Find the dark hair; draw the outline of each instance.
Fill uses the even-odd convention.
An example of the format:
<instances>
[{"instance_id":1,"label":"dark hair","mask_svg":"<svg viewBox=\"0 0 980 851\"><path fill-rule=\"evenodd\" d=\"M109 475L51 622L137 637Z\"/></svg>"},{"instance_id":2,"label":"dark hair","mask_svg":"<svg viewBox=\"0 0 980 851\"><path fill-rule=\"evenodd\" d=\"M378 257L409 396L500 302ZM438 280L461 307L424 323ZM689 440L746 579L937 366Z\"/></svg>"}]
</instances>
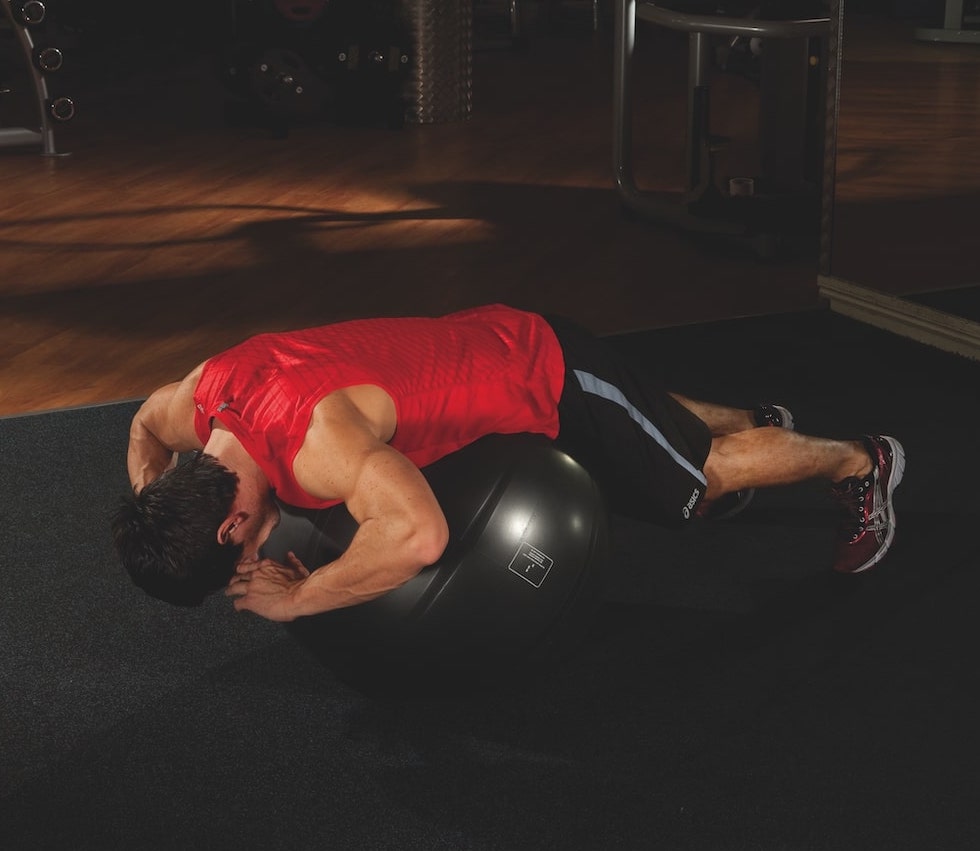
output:
<instances>
[{"instance_id":1,"label":"dark hair","mask_svg":"<svg viewBox=\"0 0 980 851\"><path fill-rule=\"evenodd\" d=\"M122 562L135 584L152 596L173 604L187 606L199 605L206 596L227 584L234 572L243 546L217 541L218 528L228 515L237 490L239 477L218 462L215 457L201 452L166 472L139 492L124 496L111 522L115 546Z\"/></svg>"}]
</instances>

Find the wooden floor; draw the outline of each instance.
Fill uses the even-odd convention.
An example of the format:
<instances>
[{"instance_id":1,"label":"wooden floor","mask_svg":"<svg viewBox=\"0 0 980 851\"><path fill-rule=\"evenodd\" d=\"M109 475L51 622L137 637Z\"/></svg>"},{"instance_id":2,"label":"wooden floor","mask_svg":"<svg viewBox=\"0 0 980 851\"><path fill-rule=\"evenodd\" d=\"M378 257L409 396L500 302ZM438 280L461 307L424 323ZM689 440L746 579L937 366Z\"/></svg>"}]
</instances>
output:
<instances>
[{"instance_id":1,"label":"wooden floor","mask_svg":"<svg viewBox=\"0 0 980 851\"><path fill-rule=\"evenodd\" d=\"M525 53L485 47L476 53L473 115L468 121L406 128L306 126L279 140L260 128L228 126L223 117L224 92L204 55L166 48L141 59L139 50L111 52L69 77L80 115L59 134L59 146L73 156L47 160L32 152L0 151L0 415L139 397L248 334L369 315L443 312L492 300L565 314L603 334L807 308L817 305L815 258L764 263L747 254L697 242L663 227L623 216L611 174L611 37L580 20L567 20L559 30L534 34ZM637 46L644 72L637 84L637 170L644 187L681 190L686 64L684 39L641 30ZM734 139L726 166L731 174L752 173L755 89L743 78L725 74L715 82L716 130Z\"/></svg>"}]
</instances>

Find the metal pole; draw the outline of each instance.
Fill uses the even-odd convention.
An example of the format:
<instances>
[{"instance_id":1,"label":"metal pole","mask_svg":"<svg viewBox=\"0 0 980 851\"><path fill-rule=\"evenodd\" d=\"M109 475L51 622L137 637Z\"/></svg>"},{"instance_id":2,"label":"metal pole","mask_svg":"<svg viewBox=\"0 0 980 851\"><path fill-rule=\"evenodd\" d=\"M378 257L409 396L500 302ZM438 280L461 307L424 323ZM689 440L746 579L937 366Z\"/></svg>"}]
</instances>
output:
<instances>
[{"instance_id":1,"label":"metal pole","mask_svg":"<svg viewBox=\"0 0 980 851\"><path fill-rule=\"evenodd\" d=\"M614 24L614 60L613 75L614 79L613 122L613 167L616 184L623 192L632 192L634 187L631 157L632 143L632 106L631 71L635 41L635 18L636 0L616 0Z\"/></svg>"}]
</instances>

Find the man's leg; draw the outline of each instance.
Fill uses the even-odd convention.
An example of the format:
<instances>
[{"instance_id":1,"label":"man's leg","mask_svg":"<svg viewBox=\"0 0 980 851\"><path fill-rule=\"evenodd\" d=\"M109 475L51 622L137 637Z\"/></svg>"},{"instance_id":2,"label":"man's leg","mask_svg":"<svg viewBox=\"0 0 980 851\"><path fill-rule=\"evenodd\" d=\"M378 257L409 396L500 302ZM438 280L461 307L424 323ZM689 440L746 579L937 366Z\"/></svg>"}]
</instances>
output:
<instances>
[{"instance_id":1,"label":"man's leg","mask_svg":"<svg viewBox=\"0 0 980 851\"><path fill-rule=\"evenodd\" d=\"M751 411L728 408L669 393L652 374L622 360L610 347L562 320L552 323L564 351L568 373L559 408L562 428L557 441L601 479L613 507L632 516L677 526L677 518L700 514L704 492L715 499L724 493L822 478L835 483L832 491L844 514L834 566L840 572L858 572L878 563L890 546L895 526L891 495L904 474L904 453L898 441L888 437L869 437L861 441L841 441L801 436L792 431L792 421L776 423L768 416L760 423ZM779 428L763 428L759 425L783 425Z\"/></svg>"},{"instance_id":2,"label":"man's leg","mask_svg":"<svg viewBox=\"0 0 980 851\"><path fill-rule=\"evenodd\" d=\"M716 437L735 433L756 427L752 411L734 408L693 399L671 391L671 396L705 423L708 427L712 436Z\"/></svg>"},{"instance_id":3,"label":"man's leg","mask_svg":"<svg viewBox=\"0 0 980 851\"><path fill-rule=\"evenodd\" d=\"M845 573L856 573L870 568L882 559L892 543L896 525L891 496L904 475L904 451L900 443L892 437L874 436L858 441L844 441L808 436L784 429L759 428L714 438L703 470L707 479L707 499L714 499L725 493L742 489L792 484L812 479L824 479L833 483L832 494L841 507L842 513L833 569Z\"/></svg>"},{"instance_id":4,"label":"man's leg","mask_svg":"<svg viewBox=\"0 0 980 851\"><path fill-rule=\"evenodd\" d=\"M787 409L777 405L762 404L750 409L739 409L699 400L695 400L672 391L669 395L701 419L708 427L713 437L727 435L763 426L776 426L793 429L793 417Z\"/></svg>"},{"instance_id":5,"label":"man's leg","mask_svg":"<svg viewBox=\"0 0 980 851\"><path fill-rule=\"evenodd\" d=\"M724 434L714 438L704 468L708 480L707 499L716 499L725 493L752 487L765 487L790 484L816 478L837 482L850 477L863 477L872 470L872 461L862 441L843 441L809 436L785 429L753 427L736 433Z\"/></svg>"},{"instance_id":6,"label":"man's leg","mask_svg":"<svg viewBox=\"0 0 980 851\"><path fill-rule=\"evenodd\" d=\"M719 437L761 427L778 427L794 430L793 415L784 407L771 404L760 404L751 409L739 409L689 398L675 393L670 393L675 400L697 416L707 425L712 436ZM743 488L726 493L716 500L708 496L699 510L699 516L713 520L728 519L742 512L751 502L755 493L755 488Z\"/></svg>"}]
</instances>

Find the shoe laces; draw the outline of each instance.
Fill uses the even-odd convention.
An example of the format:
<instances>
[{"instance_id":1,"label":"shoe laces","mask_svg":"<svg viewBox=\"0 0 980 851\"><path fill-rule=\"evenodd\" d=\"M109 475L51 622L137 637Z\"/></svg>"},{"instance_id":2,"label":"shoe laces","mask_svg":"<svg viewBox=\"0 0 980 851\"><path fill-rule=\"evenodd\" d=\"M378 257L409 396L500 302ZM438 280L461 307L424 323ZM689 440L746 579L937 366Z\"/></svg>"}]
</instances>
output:
<instances>
[{"instance_id":1,"label":"shoe laces","mask_svg":"<svg viewBox=\"0 0 980 851\"><path fill-rule=\"evenodd\" d=\"M887 527L886 504L882 499L876 506L874 497L877 478L874 471L863 478L852 477L833 487L834 496L841 505L843 516L841 536L846 536L851 543L856 542L867 531L877 531Z\"/></svg>"},{"instance_id":2,"label":"shoe laces","mask_svg":"<svg viewBox=\"0 0 980 851\"><path fill-rule=\"evenodd\" d=\"M760 427L781 427L784 425L782 415L776 406L768 403L763 403L756 406L753 412L756 424Z\"/></svg>"}]
</instances>

